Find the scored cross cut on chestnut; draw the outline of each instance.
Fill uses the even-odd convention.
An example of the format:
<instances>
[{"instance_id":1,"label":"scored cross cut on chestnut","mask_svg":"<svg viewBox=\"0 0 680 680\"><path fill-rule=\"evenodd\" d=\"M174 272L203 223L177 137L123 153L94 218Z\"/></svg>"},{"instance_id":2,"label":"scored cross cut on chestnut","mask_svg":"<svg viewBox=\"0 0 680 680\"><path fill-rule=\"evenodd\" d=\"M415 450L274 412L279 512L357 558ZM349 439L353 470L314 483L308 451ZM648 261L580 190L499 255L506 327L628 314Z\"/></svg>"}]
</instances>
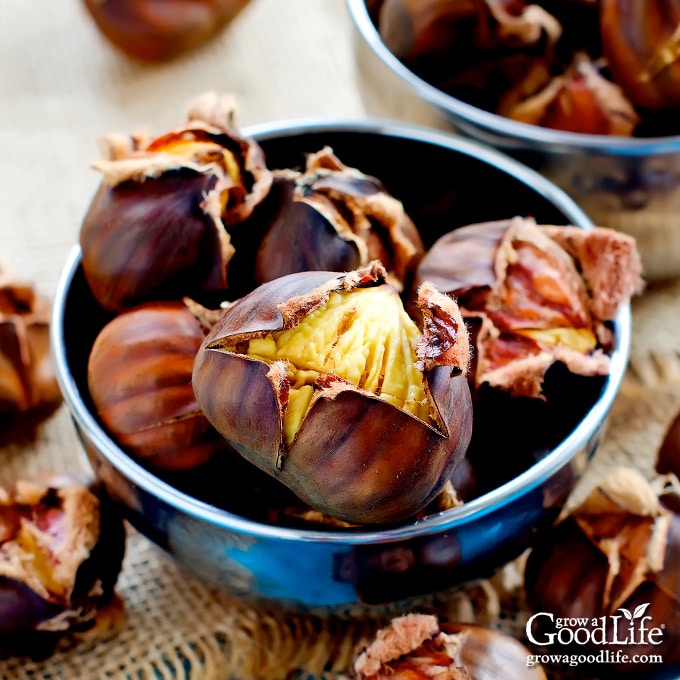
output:
<instances>
[{"instance_id":1,"label":"scored cross cut on chestnut","mask_svg":"<svg viewBox=\"0 0 680 680\"><path fill-rule=\"evenodd\" d=\"M298 272L264 284L228 307L208 334L194 361L193 386L198 404L213 426L250 462L281 481L312 508L350 523L361 524L394 522L413 516L438 495L464 456L472 431L472 405L466 374L470 356L468 332L455 302L424 282L417 301L423 317L422 333L405 311L397 290L387 283L385 268L376 260L364 268L341 274L334 272Z\"/></svg>"}]
</instances>

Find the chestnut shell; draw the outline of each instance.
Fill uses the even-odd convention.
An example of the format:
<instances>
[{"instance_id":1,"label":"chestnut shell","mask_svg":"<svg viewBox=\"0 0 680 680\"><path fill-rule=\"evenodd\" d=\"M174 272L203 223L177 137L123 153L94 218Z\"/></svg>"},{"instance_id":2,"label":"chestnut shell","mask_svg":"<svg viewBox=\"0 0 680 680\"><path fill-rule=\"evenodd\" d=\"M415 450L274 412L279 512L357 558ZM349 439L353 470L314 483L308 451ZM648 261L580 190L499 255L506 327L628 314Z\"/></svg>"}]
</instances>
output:
<instances>
[{"instance_id":1,"label":"chestnut shell","mask_svg":"<svg viewBox=\"0 0 680 680\"><path fill-rule=\"evenodd\" d=\"M145 464L158 469L173 470L186 470L204 463L218 451L228 447L203 415L194 397L191 381L194 357L205 337L200 323L182 302L166 301L140 305L113 318L98 334L91 351L88 363L88 385L96 410L104 425L119 445Z\"/></svg>"}]
</instances>

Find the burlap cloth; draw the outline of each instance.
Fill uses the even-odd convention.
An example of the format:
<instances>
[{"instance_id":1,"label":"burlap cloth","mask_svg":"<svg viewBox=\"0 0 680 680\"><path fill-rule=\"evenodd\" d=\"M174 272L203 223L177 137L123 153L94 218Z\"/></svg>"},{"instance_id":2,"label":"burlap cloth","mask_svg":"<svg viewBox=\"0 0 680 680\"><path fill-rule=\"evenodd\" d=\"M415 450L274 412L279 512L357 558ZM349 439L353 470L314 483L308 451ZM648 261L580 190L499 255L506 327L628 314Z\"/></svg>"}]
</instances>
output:
<instances>
[{"instance_id":1,"label":"burlap cloth","mask_svg":"<svg viewBox=\"0 0 680 680\"><path fill-rule=\"evenodd\" d=\"M0 23L1 104L0 111L0 256L47 295L52 296L63 264L77 238L80 220L100 178L88 166L98 155L96 140L106 132L144 129L160 132L179 121L185 101L205 90L232 91L238 99L241 125L279 119L313 116L359 117L366 115L355 79L350 23L343 0L255 0L217 40L178 61L153 67L134 65L102 41L79 0L3 2ZM224 680L231 678L281 678L331 675L345 670L355 642L376 627L378 620L312 617L258 609L211 590L179 570L165 554L132 530L118 589L128 608L124 627L95 640L64 644L53 657L40 663L26 659L0 660L0 677L37 680L159 679ZM634 336L630 369L612 413L607 437L579 490L588 487L592 479L616 463L632 464L648 472L667 423L680 405L680 283L658 284L634 303ZM89 469L65 407L39 428L36 440L2 444L0 481L53 469L81 471ZM519 635L525 619L514 570L502 573L501 603L483 582L467 592L434 597L429 604L447 616L488 621Z\"/></svg>"}]
</instances>

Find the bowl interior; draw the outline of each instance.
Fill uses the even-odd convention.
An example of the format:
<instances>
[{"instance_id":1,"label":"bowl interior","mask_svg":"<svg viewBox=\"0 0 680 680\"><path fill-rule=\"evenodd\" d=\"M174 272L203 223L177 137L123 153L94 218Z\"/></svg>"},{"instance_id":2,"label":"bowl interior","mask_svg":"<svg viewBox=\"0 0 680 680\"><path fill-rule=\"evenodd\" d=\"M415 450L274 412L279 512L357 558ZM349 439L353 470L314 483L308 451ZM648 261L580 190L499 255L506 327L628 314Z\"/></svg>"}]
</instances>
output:
<instances>
[{"instance_id":1,"label":"bowl interior","mask_svg":"<svg viewBox=\"0 0 680 680\"><path fill-rule=\"evenodd\" d=\"M590 229L591 223L566 195L537 174L502 155L462 139L412 126L378 122L302 122L245 129L262 144L270 168L297 167L303 163L305 154L329 145L344 163L380 178L392 194L402 200L428 246L444 233L464 224L531 214L539 223L574 224ZM491 404L491 414L504 411L503 427L525 428L526 441L514 436L521 446L531 447L527 457L509 468L499 467L482 495L464 506L446 512L451 520L485 508L537 484L567 462L597 429L613 400L626 362L628 317L626 310L616 324L618 341L610 379L566 381L567 389L556 392L554 408L548 416L560 419L556 428L543 411L519 413L505 403ZM212 520L229 525L234 516L258 523L269 523L271 500L284 504L292 499L286 489L245 463L217 459L191 472L157 474L142 470L100 431L97 440L105 442L101 453L132 478L135 483L175 504L178 497L187 511L200 515L207 505L218 511L209 513ZM111 316L99 309L76 262L71 273L64 277L56 298L56 360L69 405L76 415L81 408L97 422L87 387L87 359L96 335ZM482 448L490 454L508 437L503 432L501 441L482 441ZM534 440L537 431L546 436L537 446ZM565 376L556 374L556 384L564 385ZM570 432L583 420L577 432Z\"/></svg>"}]
</instances>

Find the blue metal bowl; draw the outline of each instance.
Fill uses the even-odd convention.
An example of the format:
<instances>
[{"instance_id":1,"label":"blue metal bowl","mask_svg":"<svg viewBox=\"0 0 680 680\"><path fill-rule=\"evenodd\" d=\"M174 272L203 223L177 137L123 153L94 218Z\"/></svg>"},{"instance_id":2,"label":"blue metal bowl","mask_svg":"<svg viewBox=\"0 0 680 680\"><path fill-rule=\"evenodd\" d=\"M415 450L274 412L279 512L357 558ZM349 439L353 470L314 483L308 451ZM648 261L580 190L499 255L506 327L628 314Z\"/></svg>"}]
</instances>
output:
<instances>
[{"instance_id":1,"label":"blue metal bowl","mask_svg":"<svg viewBox=\"0 0 680 680\"><path fill-rule=\"evenodd\" d=\"M489 574L522 552L554 520L602 436L605 420L619 387L627 363L631 322L629 306L622 308L614 324L615 342L610 373L578 426L553 449L514 478L463 505L411 523L379 529L351 530L292 528L255 521L229 505L229 498L205 498L182 480L162 479L132 460L103 430L91 405L86 379L86 364L92 342L106 320L89 291L82 272L80 250L76 246L65 266L54 301L52 346L61 388L92 467L135 527L170 553L181 565L210 584L226 588L246 598L296 609L338 612L396 605ZM272 167L299 166L305 154L329 144L343 161L381 178L390 192L402 199L428 244L455 226L516 215L533 215L539 223L575 224L585 229L593 228L587 217L564 193L541 176L505 156L467 140L420 127L376 121L342 122L309 121L257 126L243 131L259 140Z\"/></svg>"},{"instance_id":2,"label":"blue metal bowl","mask_svg":"<svg viewBox=\"0 0 680 680\"><path fill-rule=\"evenodd\" d=\"M410 121L456 132L501 150L541 173L566 191L595 223L624 231L635 237L642 256L646 279L656 279L680 275L680 135L659 137L635 138L581 134L552 130L511 120L471 105L434 87L405 67L384 44L369 15L365 0L346 0L354 29L354 40L359 84L367 109L372 115Z\"/></svg>"}]
</instances>

